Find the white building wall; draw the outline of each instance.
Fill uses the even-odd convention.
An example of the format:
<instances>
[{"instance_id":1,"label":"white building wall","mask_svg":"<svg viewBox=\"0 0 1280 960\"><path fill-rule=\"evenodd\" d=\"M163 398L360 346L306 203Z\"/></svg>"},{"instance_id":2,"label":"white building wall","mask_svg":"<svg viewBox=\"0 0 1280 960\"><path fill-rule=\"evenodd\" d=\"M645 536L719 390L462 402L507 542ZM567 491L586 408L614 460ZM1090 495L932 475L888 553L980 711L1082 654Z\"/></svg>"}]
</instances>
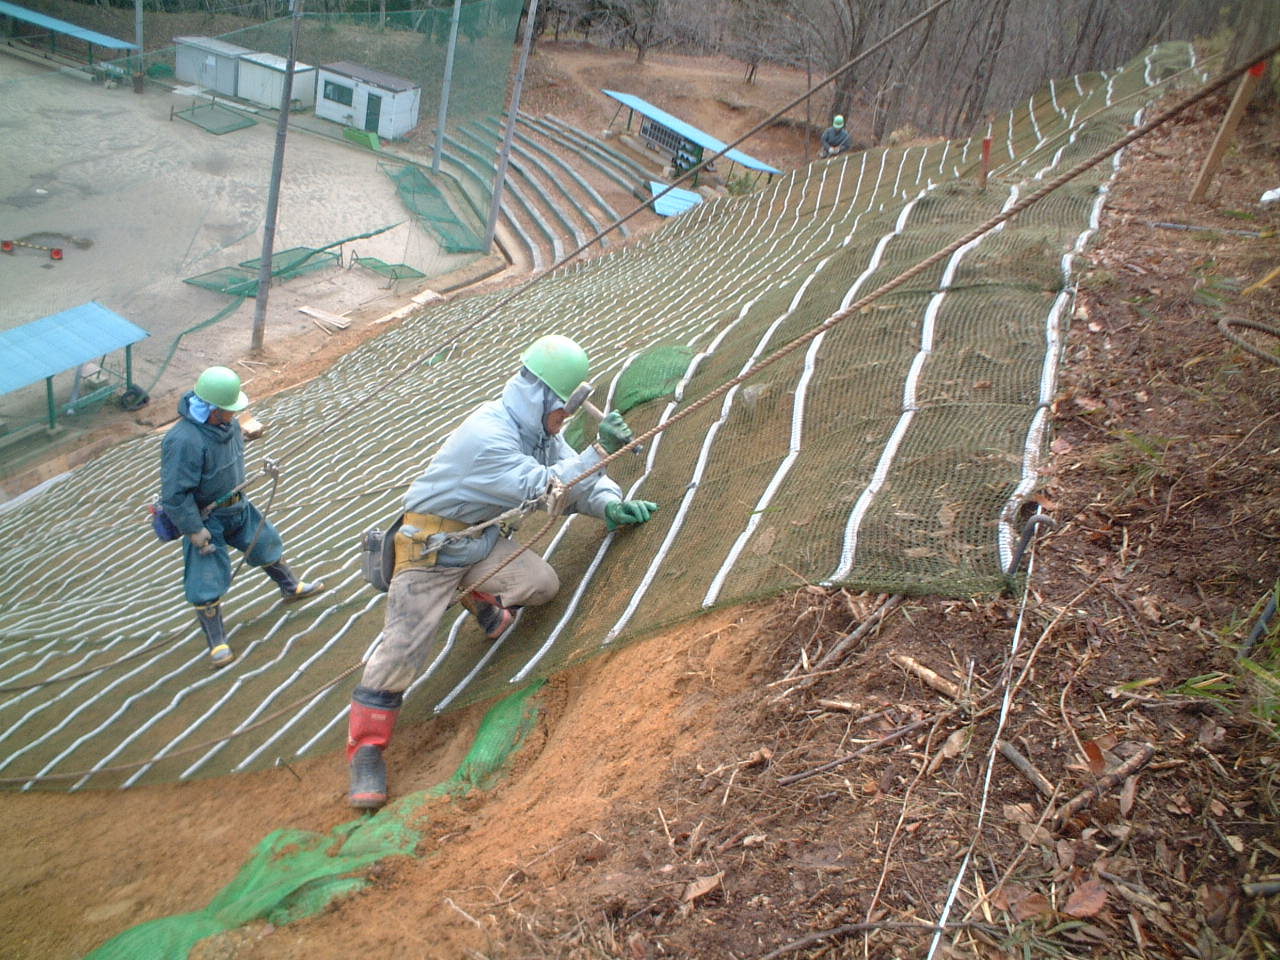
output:
<instances>
[{"instance_id":1,"label":"white building wall","mask_svg":"<svg viewBox=\"0 0 1280 960\"><path fill-rule=\"evenodd\" d=\"M316 116L362 130L366 127L368 100L371 93L381 98L377 136L386 139L402 136L417 126L420 103L420 92L418 88L397 92L384 89L359 79L329 71L322 67L317 72L315 111ZM352 103L348 105L325 97L326 82L351 90Z\"/></svg>"},{"instance_id":2,"label":"white building wall","mask_svg":"<svg viewBox=\"0 0 1280 960\"><path fill-rule=\"evenodd\" d=\"M240 61L237 97L271 108L279 108L284 87L286 59L266 54L257 54L244 57ZM316 68L306 64L295 64L291 99L306 108L315 104ZM274 63L276 59L280 60L279 66Z\"/></svg>"}]
</instances>

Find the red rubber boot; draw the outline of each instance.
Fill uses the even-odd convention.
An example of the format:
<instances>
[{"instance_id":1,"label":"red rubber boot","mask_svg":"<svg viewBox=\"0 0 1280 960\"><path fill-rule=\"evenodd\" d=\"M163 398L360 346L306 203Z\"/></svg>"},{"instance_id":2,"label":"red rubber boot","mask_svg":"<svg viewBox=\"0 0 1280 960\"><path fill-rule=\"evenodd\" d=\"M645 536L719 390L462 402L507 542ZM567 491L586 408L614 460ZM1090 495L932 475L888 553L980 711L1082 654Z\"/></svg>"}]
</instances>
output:
<instances>
[{"instance_id":1,"label":"red rubber boot","mask_svg":"<svg viewBox=\"0 0 1280 960\"><path fill-rule=\"evenodd\" d=\"M397 706L392 708L369 706L354 698L350 710L347 756L350 772L349 805L359 809L378 809L387 802L387 775L383 751L390 741L399 712L397 695ZM357 688L356 694L358 698L362 688Z\"/></svg>"}]
</instances>

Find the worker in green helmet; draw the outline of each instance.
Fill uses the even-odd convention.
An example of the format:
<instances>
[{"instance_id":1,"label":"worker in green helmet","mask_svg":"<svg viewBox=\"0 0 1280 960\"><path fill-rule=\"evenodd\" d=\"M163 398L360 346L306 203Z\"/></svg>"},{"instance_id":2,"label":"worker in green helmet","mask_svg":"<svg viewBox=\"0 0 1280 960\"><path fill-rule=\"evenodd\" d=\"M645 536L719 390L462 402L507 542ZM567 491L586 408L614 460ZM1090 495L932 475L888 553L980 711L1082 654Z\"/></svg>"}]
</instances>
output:
<instances>
[{"instance_id":1,"label":"worker in green helmet","mask_svg":"<svg viewBox=\"0 0 1280 960\"><path fill-rule=\"evenodd\" d=\"M848 131L845 127L845 118L838 114L833 117L832 125L821 135L821 141L820 158L827 158L844 152L851 147L851 139Z\"/></svg>"},{"instance_id":2,"label":"worker in green helmet","mask_svg":"<svg viewBox=\"0 0 1280 960\"><path fill-rule=\"evenodd\" d=\"M351 773L350 804L358 808L379 808L387 799L384 750L390 739L405 690L424 666L438 625L458 590L466 591L461 602L490 640L497 640L512 623L515 607L548 603L560 589L556 572L541 556L502 536L497 525L432 550L428 538L480 525L547 492L553 483L572 481L630 442L633 434L619 413L612 412L598 425L597 440L579 454L559 434L570 413L565 406L587 378L588 354L570 338L552 335L539 338L523 352L521 368L506 382L501 398L481 405L461 423L432 459L424 474L410 486L394 542L396 562L390 584L382 639L369 658L351 703L347 758ZM658 507L654 502L624 499L618 485L599 470L571 487L568 510L603 519L610 530L646 522Z\"/></svg>"},{"instance_id":3,"label":"worker in green helmet","mask_svg":"<svg viewBox=\"0 0 1280 960\"><path fill-rule=\"evenodd\" d=\"M236 415L248 405L238 374L225 366L213 366L201 372L193 388L178 402L179 419L163 438L161 460L161 508L183 536L185 598L194 605L215 669L231 663L236 656L227 639L219 602L231 584L230 545L245 553L247 563L260 567L278 584L284 602L295 602L324 590L322 582L301 582L282 560L283 544L279 534L239 490L245 483L244 436Z\"/></svg>"}]
</instances>

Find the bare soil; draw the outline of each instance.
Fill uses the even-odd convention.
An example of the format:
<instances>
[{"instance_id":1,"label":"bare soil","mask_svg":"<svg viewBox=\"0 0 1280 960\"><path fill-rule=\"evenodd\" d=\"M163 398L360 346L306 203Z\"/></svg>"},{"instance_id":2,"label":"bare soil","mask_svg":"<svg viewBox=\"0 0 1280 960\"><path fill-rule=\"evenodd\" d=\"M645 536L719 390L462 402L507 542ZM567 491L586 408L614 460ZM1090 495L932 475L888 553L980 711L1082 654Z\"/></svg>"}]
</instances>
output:
<instances>
[{"instance_id":1,"label":"bare soil","mask_svg":"<svg viewBox=\"0 0 1280 960\"><path fill-rule=\"evenodd\" d=\"M1274 112L1250 113L1205 203L1187 203L1190 179L1226 105L1225 98L1127 151L1078 298L1055 415L1054 464L1039 497L1058 526L1037 544L1027 594L960 600L909 597L847 641L888 599L804 586L777 600L719 612L561 675L548 686L537 728L499 788L424 806L419 856L378 863L368 888L310 919L277 929L260 922L201 943L197 956L226 958L923 956L958 872L967 861L938 957L1270 957L1280 954L1280 897L1245 886L1280 880L1277 695L1234 657L1280 573L1280 367L1230 344L1216 321L1275 318L1280 284L1240 293L1280 263L1276 213L1257 206L1261 191L1280 182ZM348 818L341 756L258 774L110 794L0 795L6 871L0 882L0 952L15 957L75 957L136 923L205 905L271 828L327 829ZM399 732L389 754L396 793L429 787L456 768L480 719L478 708ZM579 84L600 83L590 68L543 45L537 92L570 120ZM992 747L997 738L1040 770L1044 791ZM656 57L645 70L669 70L696 91L700 72ZM1276 343L1257 333L1257 348L1275 353ZM1254 655L1277 659L1274 639Z\"/></svg>"}]
</instances>

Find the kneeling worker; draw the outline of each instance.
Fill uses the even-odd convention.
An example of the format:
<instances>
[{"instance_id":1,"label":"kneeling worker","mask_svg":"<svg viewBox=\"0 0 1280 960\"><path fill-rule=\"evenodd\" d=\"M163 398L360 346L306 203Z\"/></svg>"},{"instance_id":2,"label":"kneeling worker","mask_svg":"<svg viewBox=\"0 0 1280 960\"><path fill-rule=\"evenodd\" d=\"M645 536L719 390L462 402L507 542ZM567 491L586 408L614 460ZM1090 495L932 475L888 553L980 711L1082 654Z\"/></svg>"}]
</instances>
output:
<instances>
[{"instance_id":1,"label":"kneeling worker","mask_svg":"<svg viewBox=\"0 0 1280 960\"><path fill-rule=\"evenodd\" d=\"M228 545L242 550L249 565L259 566L278 584L284 601L293 602L323 591L322 582L301 582L282 560L283 544L278 532L239 491L245 482L244 437L236 415L249 404L238 375L228 367L214 366L202 371L193 388L182 397L177 408L181 418L163 438L161 461L161 504L166 515L183 535L185 598L194 606L208 645L211 663L216 669L232 662L236 656L227 640L219 602L230 586L232 573Z\"/></svg>"},{"instance_id":2,"label":"kneeling worker","mask_svg":"<svg viewBox=\"0 0 1280 960\"><path fill-rule=\"evenodd\" d=\"M560 588L555 570L535 551L525 551L497 572L493 572L521 548L501 535L497 526L425 554L424 541L436 533L455 533L490 520L547 492L553 481L569 482L630 442L633 435L619 413L613 411L599 424L597 441L579 454L558 434L569 415L565 404L587 377L588 359L582 347L564 336L541 337L523 352L521 369L506 383L501 398L481 405L458 426L407 492L403 525L394 539L396 562L389 588L382 641L367 663L350 708L347 756L351 778L349 803L356 808L375 809L387 802L387 777L383 752L391 737L405 690L425 665L436 629L458 590L467 591L462 601L490 640L497 640L512 622L514 607L548 603ZM569 510L604 519L610 528L646 522L658 506L650 501L623 501L620 487L600 470L579 482L570 491Z\"/></svg>"}]
</instances>

